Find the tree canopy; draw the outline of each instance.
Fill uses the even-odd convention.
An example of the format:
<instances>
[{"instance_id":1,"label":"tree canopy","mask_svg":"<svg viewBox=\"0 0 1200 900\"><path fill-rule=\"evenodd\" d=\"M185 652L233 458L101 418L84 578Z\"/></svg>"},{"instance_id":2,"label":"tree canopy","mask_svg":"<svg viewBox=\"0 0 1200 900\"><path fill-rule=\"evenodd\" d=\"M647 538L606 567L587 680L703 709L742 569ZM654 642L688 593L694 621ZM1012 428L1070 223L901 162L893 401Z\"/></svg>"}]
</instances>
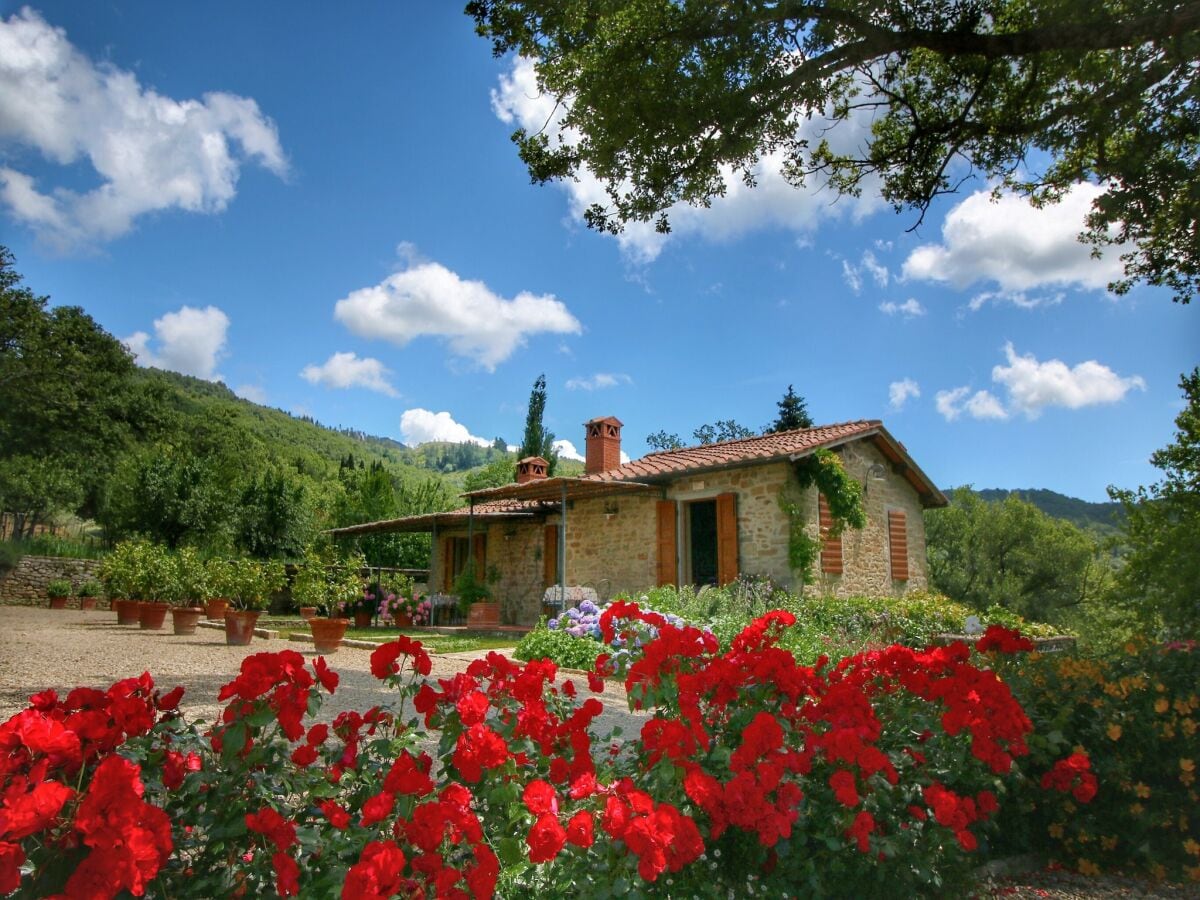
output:
<instances>
[{"instance_id":1,"label":"tree canopy","mask_svg":"<svg viewBox=\"0 0 1200 900\"><path fill-rule=\"evenodd\" d=\"M1173 443L1151 455L1151 462L1165 474L1162 482L1132 491L1109 488L1110 497L1123 503L1126 513L1124 540L1130 550L1118 580L1121 590L1117 601L1133 607L1143 621L1191 639L1200 638L1200 367L1180 378L1186 406L1176 419L1177 431Z\"/></svg>"},{"instance_id":2,"label":"tree canopy","mask_svg":"<svg viewBox=\"0 0 1200 900\"><path fill-rule=\"evenodd\" d=\"M542 457L548 462L548 475L554 475L557 469L558 455L553 446L554 434L545 430L543 421L547 395L545 377L542 373L534 382L529 399L526 422L523 440L517 455L519 459L530 457Z\"/></svg>"},{"instance_id":3,"label":"tree canopy","mask_svg":"<svg viewBox=\"0 0 1200 900\"><path fill-rule=\"evenodd\" d=\"M805 399L794 392L793 385L789 384L786 393L777 404L779 412L776 420L764 429L764 433L772 433L800 429L812 428L814 424L812 419L807 410Z\"/></svg>"},{"instance_id":4,"label":"tree canopy","mask_svg":"<svg viewBox=\"0 0 1200 900\"><path fill-rule=\"evenodd\" d=\"M894 208L924 214L933 200L977 174L1043 203L1058 201L1071 186L1088 181L1101 187L1083 231L1094 249L1121 252L1126 275L1109 287L1123 293L1138 281L1167 286L1185 304L1200 286L1200 189L1195 175L1200 158L1200 108L1195 60L1200 58L1200 3L1195 0L802 0L471 0L466 9L497 55L515 52L535 61L540 88L559 103L556 134L518 130L513 137L535 183L572 178L588 169L606 186L608 204L595 204L584 214L589 226L616 232L629 222L650 221L669 231L668 209L677 202L704 206L725 192L729 175L752 184L766 155L783 158L783 175L797 187L818 172L839 192L856 194L875 181ZM870 132L836 144L826 138L830 128L857 125ZM820 118L829 121L824 128L801 127Z\"/></svg>"}]
</instances>

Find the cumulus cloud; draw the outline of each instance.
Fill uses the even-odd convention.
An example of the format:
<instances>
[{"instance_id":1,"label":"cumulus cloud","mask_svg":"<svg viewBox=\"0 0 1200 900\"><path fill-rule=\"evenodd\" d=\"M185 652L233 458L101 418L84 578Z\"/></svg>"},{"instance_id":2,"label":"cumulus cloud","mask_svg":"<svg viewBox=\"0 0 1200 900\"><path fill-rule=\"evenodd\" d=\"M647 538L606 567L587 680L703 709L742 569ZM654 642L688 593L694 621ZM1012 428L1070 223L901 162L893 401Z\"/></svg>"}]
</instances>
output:
<instances>
[{"instance_id":1,"label":"cumulus cloud","mask_svg":"<svg viewBox=\"0 0 1200 900\"><path fill-rule=\"evenodd\" d=\"M1040 305L1025 298L1025 292L1050 287L1089 289L1102 289L1122 272L1119 247L1110 248L1101 259L1092 258L1090 248L1077 240L1093 201L1104 189L1084 182L1071 189L1059 203L1035 209L1026 199L1007 192L994 202L990 191L977 191L948 212L942 230L942 243L918 246L909 256L902 267L905 279L945 282L961 289L978 282L994 282L1002 290L982 296L973 309L1002 298L1019 306Z\"/></svg>"},{"instance_id":2,"label":"cumulus cloud","mask_svg":"<svg viewBox=\"0 0 1200 900\"><path fill-rule=\"evenodd\" d=\"M143 331L138 331L123 340L140 365L166 369L208 380L222 380L222 376L215 373L216 367L223 354L230 320L222 310L210 305L201 310L185 305L175 312L167 313L153 322L154 337Z\"/></svg>"},{"instance_id":3,"label":"cumulus cloud","mask_svg":"<svg viewBox=\"0 0 1200 900\"><path fill-rule=\"evenodd\" d=\"M261 385L248 384L244 384L233 388L234 393L241 398L260 405L265 405L267 402L267 395L265 390Z\"/></svg>"},{"instance_id":4,"label":"cumulus cloud","mask_svg":"<svg viewBox=\"0 0 1200 900\"><path fill-rule=\"evenodd\" d=\"M577 449L571 441L563 439L559 439L554 441L552 445L554 449L558 454L560 458L582 462L586 459Z\"/></svg>"},{"instance_id":5,"label":"cumulus cloud","mask_svg":"<svg viewBox=\"0 0 1200 900\"><path fill-rule=\"evenodd\" d=\"M566 388L570 390L584 390L591 391L615 387L619 385L632 383L632 378L628 374L614 373L595 373L594 375L573 377L566 382Z\"/></svg>"},{"instance_id":6,"label":"cumulus cloud","mask_svg":"<svg viewBox=\"0 0 1200 900\"><path fill-rule=\"evenodd\" d=\"M854 294L859 294L863 286L863 280L860 271L847 260L842 259L842 269L843 279Z\"/></svg>"},{"instance_id":7,"label":"cumulus cloud","mask_svg":"<svg viewBox=\"0 0 1200 900\"><path fill-rule=\"evenodd\" d=\"M335 317L357 336L384 339L401 346L420 336L444 338L453 354L491 371L525 343L528 336L540 333L579 334L583 328L563 302L550 295L537 295L523 291L510 300L496 295L481 281L468 281L438 263L424 262L397 273L377 285L357 290L335 303Z\"/></svg>"},{"instance_id":8,"label":"cumulus cloud","mask_svg":"<svg viewBox=\"0 0 1200 900\"><path fill-rule=\"evenodd\" d=\"M0 22L0 146L31 148L48 161L66 167L86 160L97 177L98 186L82 193L62 184L41 191L27 173L0 166L0 199L14 217L60 248L114 239L131 229L136 219L147 213L174 208L203 213L221 212L234 197L242 165L251 160L283 178L289 169L274 123L263 115L253 99L222 92L207 93L200 99L175 100L142 86L134 74L106 62L94 62L73 47L63 30L49 25L38 13L27 8Z\"/></svg>"},{"instance_id":9,"label":"cumulus cloud","mask_svg":"<svg viewBox=\"0 0 1200 900\"><path fill-rule=\"evenodd\" d=\"M407 445L414 446L429 442L473 443L482 446L491 446L492 441L470 434L467 427L454 420L449 411L435 412L421 408L416 408L403 411L400 421L401 441Z\"/></svg>"},{"instance_id":10,"label":"cumulus cloud","mask_svg":"<svg viewBox=\"0 0 1200 900\"><path fill-rule=\"evenodd\" d=\"M948 421L955 421L965 412L975 419L1006 419L1008 415L999 400L987 390L980 390L972 394L969 385L946 391L939 391L935 398L935 404L938 412Z\"/></svg>"},{"instance_id":11,"label":"cumulus cloud","mask_svg":"<svg viewBox=\"0 0 1200 900\"><path fill-rule=\"evenodd\" d=\"M653 262L671 238L695 235L714 241L730 240L752 231L778 226L804 235L813 232L823 220L847 216L857 220L884 206L874 183L865 185L860 198L843 197L835 204L823 178L810 178L803 189L795 189L783 176L784 155L778 152L762 158L757 169L757 185L752 188L730 170L723 172L727 191L706 208L677 203L668 210L672 226L671 236L657 233L652 223L630 223L617 238L624 256L637 264ZM545 130L552 140L578 141L578 134L560 127L565 110L539 90L532 60L518 57L492 93L492 108L499 119L508 125L520 126L533 133ZM815 143L826 137L836 152L847 152L869 137L870 121L865 116L842 123L826 135L826 122L818 117L800 124L799 133ZM558 183L568 194L572 219L579 220L591 204L611 205L603 185L589 171L581 171L576 179Z\"/></svg>"},{"instance_id":12,"label":"cumulus cloud","mask_svg":"<svg viewBox=\"0 0 1200 900\"><path fill-rule=\"evenodd\" d=\"M919 301L914 298L910 298L907 300L898 304L892 301L887 301L880 304L879 309L887 315L892 315L901 314L906 318L922 316L926 314L926 310Z\"/></svg>"},{"instance_id":13,"label":"cumulus cloud","mask_svg":"<svg viewBox=\"0 0 1200 900\"><path fill-rule=\"evenodd\" d=\"M1055 406L1071 409L1120 402L1131 389L1145 390L1145 381L1139 376L1122 377L1106 366L1094 360L1089 360L1070 367L1057 358L1040 363L1032 354L1020 356L1009 342L1004 349L1008 365L996 365L992 371L992 380L1005 386L1008 392L1010 408L1025 414L1029 418L1036 418L1044 408Z\"/></svg>"},{"instance_id":14,"label":"cumulus cloud","mask_svg":"<svg viewBox=\"0 0 1200 900\"><path fill-rule=\"evenodd\" d=\"M921 396L919 384L909 377L899 381L893 382L889 385L889 406L896 411L902 410L910 398L917 398Z\"/></svg>"},{"instance_id":15,"label":"cumulus cloud","mask_svg":"<svg viewBox=\"0 0 1200 900\"><path fill-rule=\"evenodd\" d=\"M345 389L353 387L361 387L394 397L400 396L389 380L390 371L378 360L370 357L360 358L353 352L336 352L322 365L309 364L300 372L300 376L310 383L334 388Z\"/></svg>"}]
</instances>

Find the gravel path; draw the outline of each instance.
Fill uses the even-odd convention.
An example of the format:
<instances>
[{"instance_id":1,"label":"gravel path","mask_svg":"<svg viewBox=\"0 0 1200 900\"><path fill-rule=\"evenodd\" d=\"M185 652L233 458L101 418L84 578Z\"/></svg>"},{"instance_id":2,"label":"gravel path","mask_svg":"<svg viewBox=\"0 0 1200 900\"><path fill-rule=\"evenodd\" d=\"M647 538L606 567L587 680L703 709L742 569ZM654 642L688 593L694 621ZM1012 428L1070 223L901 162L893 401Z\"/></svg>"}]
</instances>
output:
<instances>
[{"instance_id":1,"label":"gravel path","mask_svg":"<svg viewBox=\"0 0 1200 900\"><path fill-rule=\"evenodd\" d=\"M220 710L216 700L220 687L233 678L247 653L292 648L312 658L311 644L256 638L249 648L227 647L223 632L200 628L194 636L175 636L167 630L157 632L116 625L114 612L52 611L44 608L0 606L0 722L26 706L28 695L51 686L62 694L78 684L103 688L116 680L150 671L163 691L182 683L187 690L183 705L191 719L212 720ZM1169 898L1200 897L1200 889L1189 885L1162 885L1122 878L1087 878L1063 872L1040 872L996 881L982 888L979 896L1076 900L1083 898ZM370 674L368 649L341 648L329 661L342 678L335 697L325 699L320 718L327 720L343 709L366 709L395 697ZM622 685L608 682L601 698L606 710L597 723L602 735L615 725L623 726L626 736L638 732L640 718L628 713ZM464 669L478 653L458 653L433 657L433 677L447 677Z\"/></svg>"}]
</instances>

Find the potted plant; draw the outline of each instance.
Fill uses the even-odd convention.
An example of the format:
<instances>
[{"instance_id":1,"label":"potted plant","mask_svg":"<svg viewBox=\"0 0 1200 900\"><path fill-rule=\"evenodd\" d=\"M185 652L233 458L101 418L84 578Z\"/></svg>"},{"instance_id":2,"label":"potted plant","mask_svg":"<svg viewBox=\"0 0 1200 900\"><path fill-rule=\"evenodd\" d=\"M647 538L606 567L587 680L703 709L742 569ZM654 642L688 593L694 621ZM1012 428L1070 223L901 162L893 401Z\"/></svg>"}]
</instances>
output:
<instances>
[{"instance_id":1,"label":"potted plant","mask_svg":"<svg viewBox=\"0 0 1200 900\"><path fill-rule=\"evenodd\" d=\"M215 557L205 562L205 574L207 589L205 597L205 614L207 619L223 621L225 613L229 607L229 597L233 594L234 574L234 566L230 561Z\"/></svg>"},{"instance_id":2,"label":"potted plant","mask_svg":"<svg viewBox=\"0 0 1200 900\"><path fill-rule=\"evenodd\" d=\"M72 593L72 586L70 580L65 578L58 578L50 581L47 585L46 591L49 601L49 608L61 610L66 608L67 601Z\"/></svg>"},{"instance_id":3,"label":"potted plant","mask_svg":"<svg viewBox=\"0 0 1200 900\"><path fill-rule=\"evenodd\" d=\"M124 541L117 544L109 555L101 563L98 573L112 608L116 611L118 624L125 625L138 625L138 602L134 595L134 558L138 552L136 542Z\"/></svg>"},{"instance_id":4,"label":"potted plant","mask_svg":"<svg viewBox=\"0 0 1200 900\"><path fill-rule=\"evenodd\" d=\"M369 628L379 608L380 586L376 583L372 583L363 587L361 586L354 599L347 601L346 608L353 616L355 628Z\"/></svg>"},{"instance_id":5,"label":"potted plant","mask_svg":"<svg viewBox=\"0 0 1200 900\"><path fill-rule=\"evenodd\" d=\"M269 603L270 596L283 588L286 583L286 571L284 565L276 560L262 562L243 558L232 562L233 572L229 599L233 608L225 612L226 643L233 646L245 646L251 642L258 618Z\"/></svg>"},{"instance_id":6,"label":"potted plant","mask_svg":"<svg viewBox=\"0 0 1200 900\"><path fill-rule=\"evenodd\" d=\"M298 603L314 608L319 613L308 619L316 652L324 654L333 653L339 648L349 624L349 619L337 615L342 609L356 602L362 590L359 574L362 563L361 557L348 560L330 560L310 547L292 582L292 594Z\"/></svg>"},{"instance_id":7,"label":"potted plant","mask_svg":"<svg viewBox=\"0 0 1200 900\"><path fill-rule=\"evenodd\" d=\"M166 599L170 594L172 573L170 559L165 548L150 542L139 542L134 557L134 580L135 594L141 602L139 606L139 627L146 630L162 630L169 607Z\"/></svg>"},{"instance_id":8,"label":"potted plant","mask_svg":"<svg viewBox=\"0 0 1200 900\"><path fill-rule=\"evenodd\" d=\"M169 580L171 609L174 635L193 635L205 610L200 604L208 592L208 570L198 552L192 548L183 548L170 561L171 576Z\"/></svg>"},{"instance_id":9,"label":"potted plant","mask_svg":"<svg viewBox=\"0 0 1200 900\"><path fill-rule=\"evenodd\" d=\"M79 599L80 609L86 611L95 609L98 598L103 591L103 585L96 579L88 576L76 589L76 595Z\"/></svg>"},{"instance_id":10,"label":"potted plant","mask_svg":"<svg viewBox=\"0 0 1200 900\"><path fill-rule=\"evenodd\" d=\"M500 603L490 601L491 590L488 584L476 575L472 566L468 566L455 580L454 591L459 600L459 609L467 615L467 628L491 628L500 625Z\"/></svg>"}]
</instances>

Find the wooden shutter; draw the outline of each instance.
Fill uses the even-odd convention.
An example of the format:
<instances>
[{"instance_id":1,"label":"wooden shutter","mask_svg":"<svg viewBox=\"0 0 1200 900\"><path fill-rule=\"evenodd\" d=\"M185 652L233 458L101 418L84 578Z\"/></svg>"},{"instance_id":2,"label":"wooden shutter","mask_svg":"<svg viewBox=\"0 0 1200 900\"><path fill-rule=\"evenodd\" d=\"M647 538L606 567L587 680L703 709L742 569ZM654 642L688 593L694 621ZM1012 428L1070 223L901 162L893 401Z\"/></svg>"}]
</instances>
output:
<instances>
[{"instance_id":1,"label":"wooden shutter","mask_svg":"<svg viewBox=\"0 0 1200 900\"><path fill-rule=\"evenodd\" d=\"M545 587L549 587L558 583L557 571L558 553L558 525L545 525L544 532L543 577Z\"/></svg>"},{"instance_id":2,"label":"wooden shutter","mask_svg":"<svg viewBox=\"0 0 1200 900\"><path fill-rule=\"evenodd\" d=\"M659 500L657 506L657 585L674 585L677 580L677 552L676 502L669 500Z\"/></svg>"},{"instance_id":3,"label":"wooden shutter","mask_svg":"<svg viewBox=\"0 0 1200 900\"><path fill-rule=\"evenodd\" d=\"M482 534L475 534L472 551L475 567L476 578L481 581L485 580L486 576L486 535Z\"/></svg>"},{"instance_id":4,"label":"wooden shutter","mask_svg":"<svg viewBox=\"0 0 1200 900\"><path fill-rule=\"evenodd\" d=\"M453 589L454 571L454 537L443 538L442 544L443 572L443 581L442 588L444 592L449 592Z\"/></svg>"},{"instance_id":5,"label":"wooden shutter","mask_svg":"<svg viewBox=\"0 0 1200 900\"><path fill-rule=\"evenodd\" d=\"M725 493L717 496L716 501L717 536L717 555L718 585L722 586L736 580L739 571L738 542L735 493Z\"/></svg>"},{"instance_id":6,"label":"wooden shutter","mask_svg":"<svg viewBox=\"0 0 1200 900\"><path fill-rule=\"evenodd\" d=\"M833 518L829 509L827 501L823 494L818 493L819 530L821 538L820 561L821 571L826 574L843 575L843 552L841 536L830 537L829 533L833 525Z\"/></svg>"},{"instance_id":7,"label":"wooden shutter","mask_svg":"<svg viewBox=\"0 0 1200 900\"><path fill-rule=\"evenodd\" d=\"M891 576L893 580L907 581L909 577L907 536L906 527L906 515L904 511L898 510L888 510L888 521Z\"/></svg>"}]
</instances>

